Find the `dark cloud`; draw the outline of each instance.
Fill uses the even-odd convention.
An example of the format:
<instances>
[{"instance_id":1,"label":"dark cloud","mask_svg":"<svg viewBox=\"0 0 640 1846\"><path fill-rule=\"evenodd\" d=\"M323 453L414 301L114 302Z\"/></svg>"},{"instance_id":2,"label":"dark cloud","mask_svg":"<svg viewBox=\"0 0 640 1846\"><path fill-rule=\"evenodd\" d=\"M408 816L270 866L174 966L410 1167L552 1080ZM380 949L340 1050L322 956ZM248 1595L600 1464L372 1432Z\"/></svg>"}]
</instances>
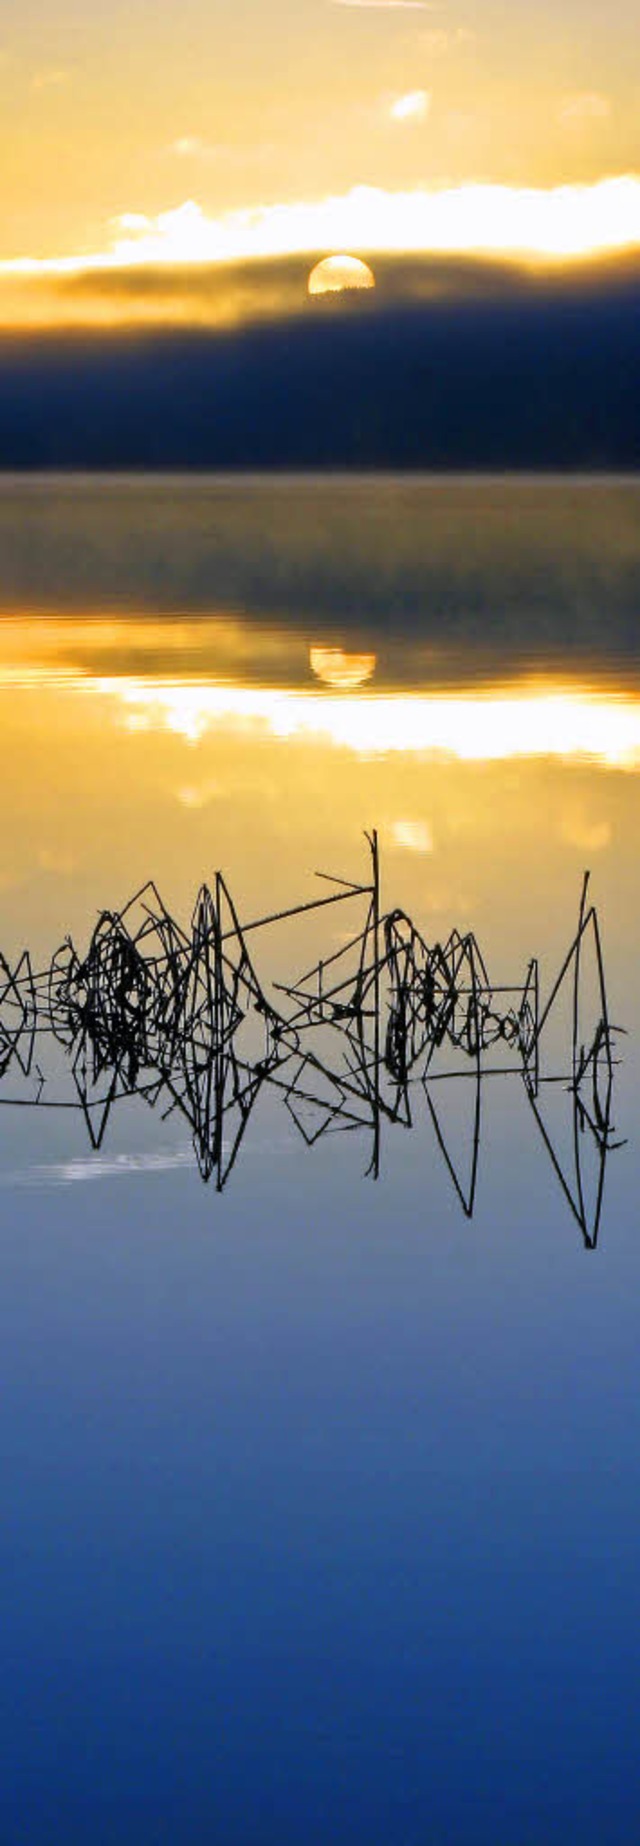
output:
<instances>
[{"instance_id":1,"label":"dark cloud","mask_svg":"<svg viewBox=\"0 0 640 1846\"><path fill-rule=\"evenodd\" d=\"M346 294L308 301L307 284L310 271L323 251L311 255L220 264L151 264L23 278L0 275L0 327L158 326L232 328L300 316L374 316L396 306L443 301L578 299L639 287L640 257L637 252L558 265L526 264L513 259L453 256L387 255L363 253L376 274L376 290L357 296Z\"/></svg>"},{"instance_id":2,"label":"dark cloud","mask_svg":"<svg viewBox=\"0 0 640 1846\"><path fill-rule=\"evenodd\" d=\"M165 264L124 267L95 272L81 272L61 278L55 292L63 316L66 305L73 317L86 313L90 319L92 304L97 308L107 305L115 317L130 318L160 317L216 326L289 315L306 304L307 263L287 258L229 264Z\"/></svg>"},{"instance_id":3,"label":"dark cloud","mask_svg":"<svg viewBox=\"0 0 640 1846\"><path fill-rule=\"evenodd\" d=\"M0 467L319 468L479 468L527 467L632 468L640 465L640 346L638 308L640 262L629 256L541 271L495 261L372 258L378 289L308 301L305 290L310 261L299 259L218 269L122 271L60 281L57 303L101 300L106 325L6 335L0 341ZM121 328L111 325L114 304L123 306Z\"/></svg>"}]
</instances>

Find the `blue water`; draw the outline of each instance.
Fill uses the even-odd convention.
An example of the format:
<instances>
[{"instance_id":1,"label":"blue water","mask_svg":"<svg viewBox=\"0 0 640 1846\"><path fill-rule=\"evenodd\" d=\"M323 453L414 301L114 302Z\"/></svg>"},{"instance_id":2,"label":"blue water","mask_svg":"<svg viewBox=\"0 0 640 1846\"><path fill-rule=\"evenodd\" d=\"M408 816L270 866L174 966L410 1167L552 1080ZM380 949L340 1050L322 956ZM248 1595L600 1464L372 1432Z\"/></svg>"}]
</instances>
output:
<instances>
[{"instance_id":1,"label":"blue water","mask_svg":"<svg viewBox=\"0 0 640 1846\"><path fill-rule=\"evenodd\" d=\"M0 1585L3 1644L0 1839L9 1846L153 1846L164 1841L231 1846L627 1846L636 1836L640 1783L637 1757L640 1457L637 1378L638 770L581 756L463 760L422 751L387 757L217 719L188 739L162 717L162 688L175 673L157 636L143 668L125 623L152 617L118 581L118 634L104 640L103 664L78 656L78 628L55 630L55 661L75 661L73 684L63 684L33 637L46 612L33 587L14 578L5 621L29 630L28 662L10 676L9 641L0 639L4 756L1 945L12 956L29 940L40 964L69 930L85 941L100 905L120 903L151 872L181 916L215 863L223 863L245 914L308 895L315 866L361 875L360 825L381 826L387 899L408 904L431 936L456 922L476 929L498 974L510 981L539 953L547 989L574 928L582 873L589 860L605 941L612 1016L629 1034L618 1042L615 1121L627 1145L610 1156L598 1249L586 1252L518 1082L496 1077L485 1104L476 1213L466 1221L424 1111L412 1131L387 1131L379 1182L366 1179L367 1137L345 1134L307 1151L277 1096L260 1097L229 1186L220 1196L200 1182L184 1121L124 1103L96 1157L76 1111L0 1110L0 1349L2 1353ZM48 619L83 621L52 540L51 490L43 486L40 514L11 487L13 528L35 544L34 574L53 585ZM638 562L612 485L615 543L599 501L601 568L620 611ZM618 668L589 634L583 678L627 690L637 682L638 659L624 632ZM148 729L123 724L113 678L145 672L158 693ZM562 660L562 622L580 618L573 490L568 492L564 613L557 614L555 661ZM409 688L419 690L414 613L411 636L395 633ZM357 642L380 652L384 617L360 611ZM242 634L274 622L262 607L236 614ZM441 622L425 575L425 632ZM338 604L327 642L352 633ZM619 586L620 520L627 535L626 588ZM210 565L213 638L221 589ZM504 482L502 526L518 522ZM450 580L460 569L453 510ZM288 610L276 632L298 647ZM236 501L228 555L243 526ZM103 554L95 608L105 606ZM402 600L401 542L393 566ZM197 683L213 678L209 653Z\"/></svg>"}]
</instances>

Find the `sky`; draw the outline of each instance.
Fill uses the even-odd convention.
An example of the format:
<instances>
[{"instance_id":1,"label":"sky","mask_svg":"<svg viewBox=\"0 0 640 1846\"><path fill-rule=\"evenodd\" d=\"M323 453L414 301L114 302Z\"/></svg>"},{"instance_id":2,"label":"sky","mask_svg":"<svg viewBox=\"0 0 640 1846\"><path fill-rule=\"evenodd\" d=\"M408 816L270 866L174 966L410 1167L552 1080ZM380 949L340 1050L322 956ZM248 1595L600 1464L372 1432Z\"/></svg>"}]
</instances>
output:
<instances>
[{"instance_id":1,"label":"sky","mask_svg":"<svg viewBox=\"0 0 640 1846\"><path fill-rule=\"evenodd\" d=\"M12 262L128 265L156 261L205 261L348 248L527 248L557 255L613 243L640 245L640 74L635 0L603 8L593 0L490 0L482 8L466 0L273 0L182 0L99 1L89 8L78 0L1 0L0 31L0 280Z\"/></svg>"}]
</instances>

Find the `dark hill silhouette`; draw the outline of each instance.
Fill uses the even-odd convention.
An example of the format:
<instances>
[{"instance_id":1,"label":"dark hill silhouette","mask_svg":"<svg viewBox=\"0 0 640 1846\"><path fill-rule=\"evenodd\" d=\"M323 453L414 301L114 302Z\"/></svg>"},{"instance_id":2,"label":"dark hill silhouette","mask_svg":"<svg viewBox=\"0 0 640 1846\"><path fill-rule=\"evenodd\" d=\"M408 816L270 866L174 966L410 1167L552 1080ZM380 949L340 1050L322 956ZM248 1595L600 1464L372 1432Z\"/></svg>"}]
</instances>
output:
<instances>
[{"instance_id":1,"label":"dark hill silhouette","mask_svg":"<svg viewBox=\"0 0 640 1846\"><path fill-rule=\"evenodd\" d=\"M633 267L606 274L598 285L519 283L489 295L397 303L392 300L322 304L289 318L229 330L5 335L0 341L0 467L5 469L234 468L633 469L640 466L640 356L638 276Z\"/></svg>"}]
</instances>

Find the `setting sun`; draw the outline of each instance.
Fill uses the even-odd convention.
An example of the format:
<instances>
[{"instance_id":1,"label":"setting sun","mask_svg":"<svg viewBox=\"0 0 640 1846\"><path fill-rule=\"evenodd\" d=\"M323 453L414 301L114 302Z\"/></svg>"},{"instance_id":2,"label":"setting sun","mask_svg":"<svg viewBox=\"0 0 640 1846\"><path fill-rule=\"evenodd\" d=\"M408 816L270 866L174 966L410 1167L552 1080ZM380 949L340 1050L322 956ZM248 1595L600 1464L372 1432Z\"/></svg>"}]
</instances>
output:
<instances>
[{"instance_id":1,"label":"setting sun","mask_svg":"<svg viewBox=\"0 0 640 1846\"><path fill-rule=\"evenodd\" d=\"M312 270L308 279L308 291L310 296L315 296L352 290L371 289L375 287L375 278L370 267L363 260L347 255L334 255L322 259Z\"/></svg>"}]
</instances>

